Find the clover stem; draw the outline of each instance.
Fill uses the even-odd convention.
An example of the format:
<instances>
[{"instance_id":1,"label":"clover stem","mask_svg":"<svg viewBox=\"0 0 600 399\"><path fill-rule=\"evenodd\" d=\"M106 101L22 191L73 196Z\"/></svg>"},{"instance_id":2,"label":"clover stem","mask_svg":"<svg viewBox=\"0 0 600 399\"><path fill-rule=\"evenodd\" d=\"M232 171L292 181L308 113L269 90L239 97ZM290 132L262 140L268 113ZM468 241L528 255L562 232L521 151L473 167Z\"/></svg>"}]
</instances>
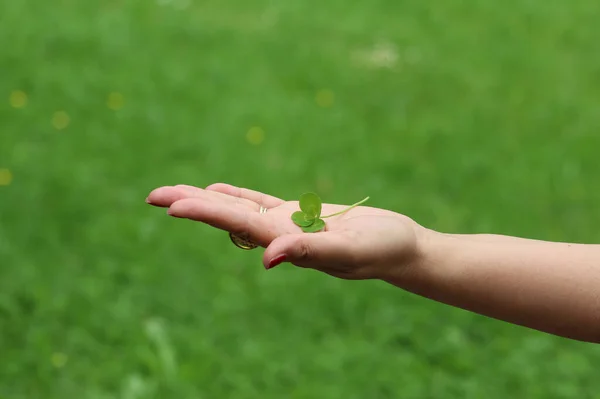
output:
<instances>
[{"instance_id":1,"label":"clover stem","mask_svg":"<svg viewBox=\"0 0 600 399\"><path fill-rule=\"evenodd\" d=\"M340 212L338 212L334 214L326 216L321 216L322 219L327 218L328 218L342 214L346 212L347 212L353 208L358 206L367 201L370 197L368 195L366 198L361 201L356 203L352 205L346 209Z\"/></svg>"}]
</instances>

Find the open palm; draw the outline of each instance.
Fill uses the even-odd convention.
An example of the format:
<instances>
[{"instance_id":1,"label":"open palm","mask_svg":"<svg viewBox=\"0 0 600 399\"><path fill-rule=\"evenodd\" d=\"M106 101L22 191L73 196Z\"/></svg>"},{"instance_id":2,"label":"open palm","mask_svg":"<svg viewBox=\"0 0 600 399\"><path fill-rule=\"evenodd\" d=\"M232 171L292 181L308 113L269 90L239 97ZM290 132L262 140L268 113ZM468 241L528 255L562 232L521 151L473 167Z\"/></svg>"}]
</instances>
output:
<instances>
[{"instance_id":1,"label":"open palm","mask_svg":"<svg viewBox=\"0 0 600 399\"><path fill-rule=\"evenodd\" d=\"M364 206L358 206L341 215L326 219L325 231L314 233L305 233L291 219L292 213L299 210L299 201L287 201L256 191L219 183L203 189L185 185L159 187L149 194L147 202L156 206L169 208L168 213L175 217L191 219L239 235L267 249L263 257L265 267L270 268L285 260L299 266L317 269L337 277L352 279L379 278L397 271L397 267L410 262L417 252L417 235L420 226L407 217L391 211ZM329 215L348 209L347 205L323 204L322 215ZM261 206L268 209L266 213L259 213Z\"/></svg>"}]
</instances>

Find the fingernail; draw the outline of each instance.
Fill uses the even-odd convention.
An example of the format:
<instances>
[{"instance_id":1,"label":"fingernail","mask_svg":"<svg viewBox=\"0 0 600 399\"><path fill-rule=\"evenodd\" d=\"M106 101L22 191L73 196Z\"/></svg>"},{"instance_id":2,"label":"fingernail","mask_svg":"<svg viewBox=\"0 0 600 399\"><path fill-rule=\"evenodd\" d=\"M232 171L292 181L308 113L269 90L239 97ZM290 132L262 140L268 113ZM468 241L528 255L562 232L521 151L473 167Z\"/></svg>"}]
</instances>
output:
<instances>
[{"instance_id":1,"label":"fingernail","mask_svg":"<svg viewBox=\"0 0 600 399\"><path fill-rule=\"evenodd\" d=\"M279 255L271 259L266 269L271 269L282 263L286 260L287 256L284 254L280 255Z\"/></svg>"},{"instance_id":2,"label":"fingernail","mask_svg":"<svg viewBox=\"0 0 600 399\"><path fill-rule=\"evenodd\" d=\"M151 202L148 196L145 200L146 203L150 204Z\"/></svg>"}]
</instances>

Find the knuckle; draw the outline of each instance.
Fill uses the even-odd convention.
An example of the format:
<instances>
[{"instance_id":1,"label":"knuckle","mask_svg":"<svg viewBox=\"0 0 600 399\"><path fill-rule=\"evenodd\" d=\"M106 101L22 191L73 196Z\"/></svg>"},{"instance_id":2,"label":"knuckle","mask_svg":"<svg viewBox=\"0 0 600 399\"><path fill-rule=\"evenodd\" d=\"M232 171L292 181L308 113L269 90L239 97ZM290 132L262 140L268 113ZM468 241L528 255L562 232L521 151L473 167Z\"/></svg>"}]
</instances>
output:
<instances>
[{"instance_id":1,"label":"knuckle","mask_svg":"<svg viewBox=\"0 0 600 399\"><path fill-rule=\"evenodd\" d=\"M305 260L312 259L313 257L313 249L311 245L305 240L302 239L298 239L297 244L298 254L299 260Z\"/></svg>"}]
</instances>

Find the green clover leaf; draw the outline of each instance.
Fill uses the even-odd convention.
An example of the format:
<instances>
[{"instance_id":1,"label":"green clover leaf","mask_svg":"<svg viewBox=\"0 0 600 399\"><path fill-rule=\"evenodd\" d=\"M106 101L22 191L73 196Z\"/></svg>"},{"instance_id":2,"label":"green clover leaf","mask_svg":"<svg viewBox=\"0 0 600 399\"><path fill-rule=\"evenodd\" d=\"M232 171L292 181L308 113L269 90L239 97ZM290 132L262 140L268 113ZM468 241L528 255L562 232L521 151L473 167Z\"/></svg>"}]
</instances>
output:
<instances>
[{"instance_id":1,"label":"green clover leaf","mask_svg":"<svg viewBox=\"0 0 600 399\"><path fill-rule=\"evenodd\" d=\"M301 227L307 227L313 224L315 220L313 217L313 219L309 219L305 213L301 211L297 211L292 214L292 220L293 220L295 224Z\"/></svg>"},{"instance_id":2,"label":"green clover leaf","mask_svg":"<svg viewBox=\"0 0 600 399\"><path fill-rule=\"evenodd\" d=\"M325 226L325 222L321 219L319 218L314 221L314 223L309 226L303 227L302 228L304 232L308 232L309 233L321 231Z\"/></svg>"},{"instance_id":3,"label":"green clover leaf","mask_svg":"<svg viewBox=\"0 0 600 399\"><path fill-rule=\"evenodd\" d=\"M305 193L300 197L299 204L300 208L306 215L307 220L313 220L319 217L321 212L322 207L322 203L320 198L317 194L308 192L310 193Z\"/></svg>"},{"instance_id":4,"label":"green clover leaf","mask_svg":"<svg viewBox=\"0 0 600 399\"><path fill-rule=\"evenodd\" d=\"M325 222L322 218L328 218L342 214L359 205L367 201L370 198L368 197L340 212L330 215L321 217L322 206L322 202L319 196L315 193L309 192L301 195L299 202L300 210L293 213L291 217L292 221L301 228L305 232L317 232L322 230L325 226Z\"/></svg>"}]
</instances>

